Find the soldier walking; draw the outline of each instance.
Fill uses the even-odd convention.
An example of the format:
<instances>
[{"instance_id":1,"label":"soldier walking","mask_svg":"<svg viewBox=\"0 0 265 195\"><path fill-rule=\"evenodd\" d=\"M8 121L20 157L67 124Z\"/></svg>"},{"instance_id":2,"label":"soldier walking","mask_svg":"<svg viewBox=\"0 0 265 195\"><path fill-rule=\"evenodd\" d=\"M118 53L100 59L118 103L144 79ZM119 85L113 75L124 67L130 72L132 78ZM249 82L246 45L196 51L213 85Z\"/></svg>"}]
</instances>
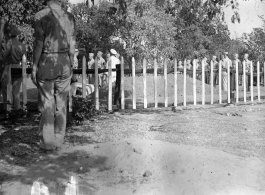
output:
<instances>
[{"instance_id":1,"label":"soldier walking","mask_svg":"<svg viewBox=\"0 0 265 195\"><path fill-rule=\"evenodd\" d=\"M75 44L75 23L74 16L70 13L62 9L62 8L59 4L59 0L45 0L47 7L39 12L35 16L35 26L33 60L32 79L34 84L38 87L39 95L39 107L41 114L40 124L39 127L41 139L40 140L40 149L46 152L55 150L56 149L60 149L64 141L66 125L67 103L67 97L69 93L72 74L72 65L74 64Z\"/></svg>"}]
</instances>

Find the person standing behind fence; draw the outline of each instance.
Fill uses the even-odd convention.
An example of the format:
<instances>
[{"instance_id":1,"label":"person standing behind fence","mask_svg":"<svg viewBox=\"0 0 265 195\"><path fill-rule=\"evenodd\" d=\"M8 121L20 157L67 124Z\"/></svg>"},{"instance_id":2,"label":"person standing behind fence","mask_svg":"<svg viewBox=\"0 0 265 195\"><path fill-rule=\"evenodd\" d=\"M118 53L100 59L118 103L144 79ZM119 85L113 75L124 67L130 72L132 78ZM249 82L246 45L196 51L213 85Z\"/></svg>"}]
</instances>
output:
<instances>
[{"instance_id":1,"label":"person standing behind fence","mask_svg":"<svg viewBox=\"0 0 265 195\"><path fill-rule=\"evenodd\" d=\"M229 90L226 88L228 88L227 84L228 86L228 76L227 71L228 67L231 67L232 66L232 62L231 61L228 57L228 52L224 52L222 63L222 89L225 91Z\"/></svg>"},{"instance_id":2,"label":"person standing behind fence","mask_svg":"<svg viewBox=\"0 0 265 195\"><path fill-rule=\"evenodd\" d=\"M213 55L212 58L211 62L213 65L213 76L212 74L213 78L213 85L215 88L218 81L218 77L219 73L218 75L219 65L216 59L217 59L217 56ZM210 70L211 72L211 69Z\"/></svg>"},{"instance_id":3,"label":"person standing behind fence","mask_svg":"<svg viewBox=\"0 0 265 195\"><path fill-rule=\"evenodd\" d=\"M116 50L112 49L110 51L111 56L110 57L110 62L112 67L110 68L115 69L116 67L116 65L120 64L120 60L116 57L117 53ZM113 70L112 75L112 82L116 82L116 71L114 72Z\"/></svg>"},{"instance_id":4,"label":"person standing behind fence","mask_svg":"<svg viewBox=\"0 0 265 195\"><path fill-rule=\"evenodd\" d=\"M94 53L89 53L89 59L87 65L87 69L93 69L95 68L94 64L95 66ZM88 82L89 84L93 84L93 86L95 81L94 78L94 74L88 74Z\"/></svg>"},{"instance_id":5,"label":"person standing behind fence","mask_svg":"<svg viewBox=\"0 0 265 195\"><path fill-rule=\"evenodd\" d=\"M78 76L77 74L73 74L71 80L71 91L70 95L75 96L76 94L77 84L78 80ZM78 61L77 57L79 53L79 51L80 50L76 49L75 50L74 60L73 69L77 69L78 67Z\"/></svg>"},{"instance_id":6,"label":"person standing behind fence","mask_svg":"<svg viewBox=\"0 0 265 195\"><path fill-rule=\"evenodd\" d=\"M204 70L208 72L205 72L205 83L208 84L210 83L210 71L209 73L210 67L207 61L207 57L204 57L201 63L202 63L203 66L203 60L204 62Z\"/></svg>"},{"instance_id":7,"label":"person standing behind fence","mask_svg":"<svg viewBox=\"0 0 265 195\"><path fill-rule=\"evenodd\" d=\"M32 80L34 84L38 87L39 95L39 108L41 113L41 117L39 127L41 137L39 146L42 151L46 152L61 149L64 140L66 125L67 103L67 99L70 89L70 83L72 75L72 65L74 64L75 44L75 23L74 16L70 13L62 9L62 8L59 4L59 0L45 0L47 7L35 14L34 21L35 25L34 26L35 31L34 36L35 40L34 42L33 57Z\"/></svg>"},{"instance_id":8,"label":"person standing behind fence","mask_svg":"<svg viewBox=\"0 0 265 195\"><path fill-rule=\"evenodd\" d=\"M7 36L7 41L5 50L1 53L0 59L4 65L3 73L2 74L1 78L1 82L3 86L2 91L3 95L3 99L6 104L7 100L7 85L10 79L12 80L12 96L11 103L13 100L13 110L18 110L21 108L20 101L20 90L22 82L22 76L20 75L13 75L11 79L9 76L9 72L11 68L21 68L20 64L22 60L23 55L26 53L26 49L25 45L20 42L17 37L21 33L16 26L12 25L10 25L7 30L8 35ZM5 111L7 108L7 106L5 106Z\"/></svg>"},{"instance_id":9,"label":"person standing behind fence","mask_svg":"<svg viewBox=\"0 0 265 195\"><path fill-rule=\"evenodd\" d=\"M103 54L100 50L99 52L98 50L97 55L98 68L102 69L105 68L105 61L102 57L102 53ZM103 83L103 74L99 74L98 79L99 77L99 88L102 87Z\"/></svg>"},{"instance_id":10,"label":"person standing behind fence","mask_svg":"<svg viewBox=\"0 0 265 195\"><path fill-rule=\"evenodd\" d=\"M238 55L236 52L233 57L235 58L232 60L232 67L235 71L236 69L236 64L238 64L238 70L239 72L243 70L242 64L240 60L238 59ZM238 84L241 85L242 85L242 75L239 74L238 77ZM235 82L233 87L235 90L235 87L236 83ZM234 81L236 81L235 74L234 75Z\"/></svg>"},{"instance_id":11,"label":"person standing behind fence","mask_svg":"<svg viewBox=\"0 0 265 195\"><path fill-rule=\"evenodd\" d=\"M246 73L250 73L251 61L248 60L249 55L246 53L245 55L244 53L244 57L243 64L245 61ZM246 80L245 84L248 92L249 90L250 92L250 75L246 75Z\"/></svg>"}]
</instances>

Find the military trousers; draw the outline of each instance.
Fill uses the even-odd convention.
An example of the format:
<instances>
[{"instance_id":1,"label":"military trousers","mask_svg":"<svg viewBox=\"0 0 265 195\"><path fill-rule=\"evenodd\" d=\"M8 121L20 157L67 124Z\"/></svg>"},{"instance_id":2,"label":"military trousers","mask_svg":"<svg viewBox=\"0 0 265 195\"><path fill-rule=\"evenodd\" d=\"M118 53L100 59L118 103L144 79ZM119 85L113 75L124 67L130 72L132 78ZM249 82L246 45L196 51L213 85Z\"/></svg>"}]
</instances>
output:
<instances>
[{"instance_id":1,"label":"military trousers","mask_svg":"<svg viewBox=\"0 0 265 195\"><path fill-rule=\"evenodd\" d=\"M13 105L12 109L14 110L18 110L21 109L20 98L20 91L22 83L22 77L23 76L15 75L11 77L13 78L8 78L12 80L11 84L11 88L12 86L10 97L11 99L8 100L7 95L8 91L7 89L7 85L3 86L5 85L2 86L3 102L11 101L9 102ZM9 68L20 68L22 67L18 64L11 64L9 65L5 65ZM7 106L6 104L4 109L7 110Z\"/></svg>"},{"instance_id":2,"label":"military trousers","mask_svg":"<svg viewBox=\"0 0 265 195\"><path fill-rule=\"evenodd\" d=\"M56 148L60 148L63 144L64 140L67 118L67 99L69 94L70 88L70 84L72 73L69 57L67 53L51 53L49 54L42 54L39 64L37 72L37 76L39 99L39 103L38 107L41 114L40 122L39 127L40 143L40 147L47 150L52 150Z\"/></svg>"}]
</instances>

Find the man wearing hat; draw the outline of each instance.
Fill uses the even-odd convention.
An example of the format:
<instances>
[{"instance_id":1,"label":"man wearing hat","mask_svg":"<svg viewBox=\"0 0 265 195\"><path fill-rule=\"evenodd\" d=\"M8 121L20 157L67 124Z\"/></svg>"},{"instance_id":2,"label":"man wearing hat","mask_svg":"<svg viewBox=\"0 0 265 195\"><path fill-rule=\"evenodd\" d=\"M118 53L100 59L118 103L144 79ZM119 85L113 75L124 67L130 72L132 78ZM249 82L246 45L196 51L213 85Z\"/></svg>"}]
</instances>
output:
<instances>
[{"instance_id":1,"label":"man wearing hat","mask_svg":"<svg viewBox=\"0 0 265 195\"><path fill-rule=\"evenodd\" d=\"M70 83L72 75L72 66L74 65L75 45L75 23L74 16L70 13L61 8L59 0L45 0L47 7L35 14L34 21L35 22L34 29L35 31L34 36L35 40L34 44L33 55L32 82L38 87L39 93L39 108L41 115L39 127L40 143L40 149L45 152L61 149L64 140L66 125L67 103L67 99L70 89Z\"/></svg>"},{"instance_id":2,"label":"man wearing hat","mask_svg":"<svg viewBox=\"0 0 265 195\"><path fill-rule=\"evenodd\" d=\"M10 68L21 68L20 64L22 60L23 55L26 53L26 49L25 45L20 42L17 37L21 33L16 26L12 25L10 25L7 29L7 40L5 49L2 53L0 57L0 59L4 65L4 69L1 78L1 82L3 86L2 92L3 94L3 98L4 102L7 102L7 85L9 81L11 78L9 78L9 72ZM22 77L19 75L13 75L12 77L12 90L13 106L13 110L18 110L21 108L20 101L20 90L22 82ZM5 108L6 110L6 105Z\"/></svg>"}]
</instances>

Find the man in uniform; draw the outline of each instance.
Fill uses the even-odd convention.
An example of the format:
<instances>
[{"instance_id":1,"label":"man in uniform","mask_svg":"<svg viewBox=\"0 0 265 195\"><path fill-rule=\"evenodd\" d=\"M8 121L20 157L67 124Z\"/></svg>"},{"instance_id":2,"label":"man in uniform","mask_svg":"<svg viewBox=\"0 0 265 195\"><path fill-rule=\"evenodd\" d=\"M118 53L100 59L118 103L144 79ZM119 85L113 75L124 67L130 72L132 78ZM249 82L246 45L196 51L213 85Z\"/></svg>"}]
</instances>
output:
<instances>
[{"instance_id":1,"label":"man in uniform","mask_svg":"<svg viewBox=\"0 0 265 195\"><path fill-rule=\"evenodd\" d=\"M5 51L1 53L0 58L0 59L4 65L3 73L2 74L1 78L1 82L3 86L2 93L3 91L3 98L4 102L7 102L7 85L10 79L9 74L10 68L21 68L20 64L22 60L23 55L26 53L26 49L25 45L20 42L17 37L20 33L20 32L16 26L10 25L7 30L7 39ZM20 90L22 82L22 77L19 75L16 75L12 76L12 96L11 103L13 100L13 110L15 111L20 109L21 108L20 101Z\"/></svg>"},{"instance_id":2,"label":"man in uniform","mask_svg":"<svg viewBox=\"0 0 265 195\"><path fill-rule=\"evenodd\" d=\"M100 51L97 52L97 58L96 56L98 64L98 68L104 69L105 67L105 61L102 56L103 53ZM99 74L99 87L102 87L103 81L103 74Z\"/></svg>"},{"instance_id":3,"label":"man in uniform","mask_svg":"<svg viewBox=\"0 0 265 195\"><path fill-rule=\"evenodd\" d=\"M95 65L94 54L95 53L89 53L89 59L87 65L87 69L94 69L95 68L94 63ZM89 84L93 84L93 86L95 81L94 78L94 74L88 74L88 82Z\"/></svg>"},{"instance_id":4,"label":"man in uniform","mask_svg":"<svg viewBox=\"0 0 265 195\"><path fill-rule=\"evenodd\" d=\"M58 149L62 146L64 140L66 125L67 103L67 97L69 93L72 73L72 65L74 64L75 46L75 23L74 16L70 13L62 9L62 8L59 4L59 0L45 0L47 7L36 14L34 19L35 21L35 31L34 36L35 40L34 45L33 58L32 79L34 83L38 88L39 92L39 107L41 114L41 116L39 128L41 137L40 144L40 148L46 152Z\"/></svg>"},{"instance_id":5,"label":"man in uniform","mask_svg":"<svg viewBox=\"0 0 265 195\"><path fill-rule=\"evenodd\" d=\"M244 58L243 63L245 63L246 71L246 73L250 73L251 67L251 61L249 61L248 57L250 56L246 53L245 55L244 53ZM250 92L250 84L251 78L250 80L250 75L246 75L246 80L245 84L248 92L249 90Z\"/></svg>"},{"instance_id":6,"label":"man in uniform","mask_svg":"<svg viewBox=\"0 0 265 195\"><path fill-rule=\"evenodd\" d=\"M213 74L213 87L216 87L216 85L218 81L218 73L219 65L217 61L217 57L218 56L214 55L212 57L211 63L212 61L213 67L213 71L214 69Z\"/></svg>"}]
</instances>

